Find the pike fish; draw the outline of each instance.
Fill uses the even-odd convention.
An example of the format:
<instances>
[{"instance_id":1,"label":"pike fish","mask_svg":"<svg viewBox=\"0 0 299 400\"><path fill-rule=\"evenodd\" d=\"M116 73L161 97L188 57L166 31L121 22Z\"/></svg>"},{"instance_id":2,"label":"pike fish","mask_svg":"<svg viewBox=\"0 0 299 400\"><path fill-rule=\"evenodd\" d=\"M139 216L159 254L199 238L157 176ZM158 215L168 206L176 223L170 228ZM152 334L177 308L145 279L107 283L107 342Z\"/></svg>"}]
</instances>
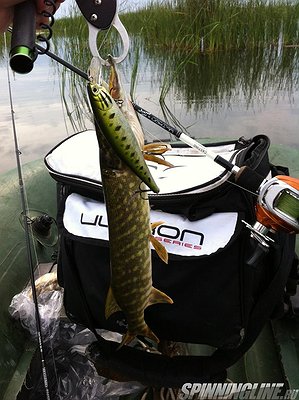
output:
<instances>
[{"instance_id":1,"label":"pike fish","mask_svg":"<svg viewBox=\"0 0 299 400\"><path fill-rule=\"evenodd\" d=\"M131 164L123 161L123 156L138 160L137 164L144 162L142 151L143 137L127 123L128 118L119 108L108 91L96 84L89 82L88 87L89 98L94 112L96 131L100 149L100 165L108 220L110 253L111 281L106 300L105 314L108 319L114 312L122 310L126 316L128 327L127 333L123 337L121 345L129 344L137 335L145 336L155 341L160 341L144 320L144 311L146 307L156 303L174 303L169 296L153 287L152 282L152 273L150 241L163 260L167 262L167 253L163 246L152 235L152 227L150 223L150 210L147 195L146 185L155 187L154 181L147 182L140 172L141 168L131 170ZM120 136L114 140L124 145L118 147L124 154L120 157L114 146L113 141L106 138L113 135ZM136 154L141 154L142 160L137 159ZM123 150L130 146L128 154Z\"/></svg>"},{"instance_id":2,"label":"pike fish","mask_svg":"<svg viewBox=\"0 0 299 400\"><path fill-rule=\"evenodd\" d=\"M110 72L109 85L109 91L113 99L116 101L130 126L143 152L144 159L150 161L160 164L162 164L168 167L173 167L173 165L164 159L156 156L161 155L167 151L167 150L171 150L171 146L169 144L158 142L160 143L156 143L144 144L144 137L143 130L140 123L133 106L130 100L124 91L120 81L119 77L113 57L109 56L108 60L111 66Z\"/></svg>"}]
</instances>

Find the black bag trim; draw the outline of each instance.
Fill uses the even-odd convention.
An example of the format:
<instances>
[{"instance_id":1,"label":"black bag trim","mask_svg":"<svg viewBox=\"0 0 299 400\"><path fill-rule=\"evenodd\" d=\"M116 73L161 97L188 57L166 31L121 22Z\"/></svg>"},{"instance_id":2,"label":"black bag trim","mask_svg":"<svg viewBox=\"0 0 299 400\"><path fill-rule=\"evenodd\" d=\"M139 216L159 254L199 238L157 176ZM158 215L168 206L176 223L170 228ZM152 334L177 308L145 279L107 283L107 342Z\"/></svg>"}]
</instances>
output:
<instances>
[{"instance_id":1,"label":"black bag trim","mask_svg":"<svg viewBox=\"0 0 299 400\"><path fill-rule=\"evenodd\" d=\"M268 286L260 296L253 309L247 329L247 333L241 345L237 349L224 350L220 349L215 351L211 356L176 356L171 358L166 356L149 353L128 347L123 347L117 350L119 344L111 341L107 341L100 336L97 337L97 341L90 345L87 351L87 355L99 370L106 371L111 371L127 380L143 382L143 384L154 387L166 387L179 388L186 382L194 383L215 382L219 381L219 376L223 376L223 371L233 365L251 347L265 324L269 319L276 305L273 299L283 292L292 265L287 248L284 252L281 258L276 262L280 266L277 270ZM289 245L293 249L295 240L295 235ZM284 240L286 247L287 247L287 240ZM89 327L93 331L94 327Z\"/></svg>"},{"instance_id":2,"label":"black bag trim","mask_svg":"<svg viewBox=\"0 0 299 400\"><path fill-rule=\"evenodd\" d=\"M241 319L244 323L245 334L241 343L237 346L229 347L229 343L219 348L210 356L179 356L171 358L147 353L127 346L115 351L120 344L104 340L97 332L95 328L97 326L93 318L80 276L81 271L73 258L73 266L74 278L72 282L74 290L80 292L82 300L74 299L76 301L82 301L85 312L84 318L79 321L93 331L98 341L89 347L88 355L100 371L111 370L116 374L123 376L128 380L136 380L150 386L161 387L181 387L184 382L219 382L221 378L225 378L224 370L235 363L253 344L265 323L269 320L276 306L277 299L282 297L285 284L292 264L294 240L288 240L288 234L279 234L279 247L270 251L271 263L267 262L266 268L272 265L271 269L265 277L258 264L256 268L257 276L251 273L255 267L250 266L248 270L250 283L246 289L253 297L246 299L246 305L241 302L242 308L242 315ZM160 201L158 207L165 205L165 211L182 213L188 217L196 219L215 211L217 201L225 195L225 210L230 209L234 210L235 204L230 202L232 186L228 181L224 184L206 193L197 194L195 198L192 194L182 196L183 200L176 204L178 200L166 199ZM268 155L269 139L261 134L253 139L251 143L241 155L237 163L249 165L265 177L270 170ZM243 198L242 207L246 208L248 222L253 223L255 218L253 211L253 198L240 189L239 196ZM206 200L210 198L211 202L205 210L198 209L198 199ZM74 187L74 182L70 180L69 194L73 191L78 192L78 186ZM69 240L69 246L70 257L75 257L72 247L74 243ZM63 271L59 270L59 281L63 285ZM241 270L238 279L247 283L246 276L240 276ZM244 297L244 288L240 287L239 297ZM247 242L250 233L243 229L243 235L247 236ZM105 249L104 256L106 258L109 250ZM66 237L66 232L62 231L63 236ZM98 192L95 198L99 198ZM262 279L258 276L260 272ZM69 315L71 320L73 315ZM195 200L197 196L197 205Z\"/></svg>"},{"instance_id":3,"label":"black bag trim","mask_svg":"<svg viewBox=\"0 0 299 400\"><path fill-rule=\"evenodd\" d=\"M156 387L165 387L180 388L184 383L188 382L193 383L216 382L220 375L226 369L233 365L253 344L263 327L270 317L276 305L273 299L277 298L278 294L282 294L292 265L290 260L286 260L289 251L285 251L280 261L279 259L280 268L278 268L272 280L264 291L255 305L252 312L245 339L238 348L229 350L217 350L210 356L176 356L171 358L166 356L153 354L127 347L123 347L117 351L118 343L107 341L100 337L97 342L90 345L88 349L88 356L95 366L103 370L110 370L129 380L142 382L146 385Z\"/></svg>"},{"instance_id":4,"label":"black bag trim","mask_svg":"<svg viewBox=\"0 0 299 400\"><path fill-rule=\"evenodd\" d=\"M205 245L205 243L212 243L211 238L212 233L208 226L212 223L215 225L220 223L219 219L222 213L217 217L213 219L209 218L209 223L204 222L205 217L211 216L210 212L205 215L201 215L201 218L195 218L190 220L188 225L182 220L175 223L172 213L165 213L159 210L158 216L151 213L151 221L160 220L165 222L157 229L163 229L164 224L175 224L174 229L179 229L181 233L185 228L189 232L194 229L203 236L203 240L202 249L194 251L190 255L190 251L177 251L177 246L167 244L167 240L168 236L165 237L166 241L165 246L170 260L198 260L213 256L225 251L238 239L241 232L244 228L242 221L246 214L242 211L233 211L235 221L231 223L229 230L226 229L227 222L231 221L232 217L229 212L225 217L226 225L223 221L222 230L221 241L214 244L219 244L218 248L213 245ZM82 201L85 205L89 199L84 196L74 193L75 197L75 204L79 204L79 211L74 212L74 202L71 203L71 213L66 212L68 200L73 194L65 196L63 203L65 207L60 211L59 224L59 228L61 232L65 237L75 241L91 245L109 247L108 236L108 227L105 222L107 218L104 202L97 201L98 206L91 206L95 207L92 211L92 220L94 219L94 215L99 214L102 221L100 226L92 226L92 230L96 229L99 233L98 237L93 236L84 229L80 233L80 228L76 233L69 228L69 221L77 227L80 222L79 214L85 210ZM152 257L158 258L156 252L152 249ZM157 234L162 242L163 237ZM196 240L199 236L195 236Z\"/></svg>"},{"instance_id":5,"label":"black bag trim","mask_svg":"<svg viewBox=\"0 0 299 400\"><path fill-rule=\"evenodd\" d=\"M233 161L236 156L235 162L239 166L248 164L254 169L260 166L256 163L261 163L260 158L264 158L263 165L269 165L267 154L267 150L270 143L269 138L263 135L259 135L250 140L246 140L242 138L235 140L224 141L217 143L209 143L205 145L209 148L227 146L234 146L234 150L229 150L232 152L229 161ZM222 190L231 174L224 170L220 174L204 183L169 193L149 194L149 198L152 205L158 206L168 202L189 201L195 196L203 196L208 192ZM92 198L95 192L97 197L103 198L102 186L100 181L85 176L81 176L74 174L63 173L55 171L48 162L48 157L59 147L65 143L70 139L86 132L82 131L75 134L65 139L48 152L44 159L45 164L51 176L57 181L65 184L69 184L76 189L90 193ZM172 143L173 148L189 149L189 147L182 143ZM257 171L265 176L265 170ZM200 171L194 171L194 173L200 173ZM212 160L209 161L213 164Z\"/></svg>"}]
</instances>

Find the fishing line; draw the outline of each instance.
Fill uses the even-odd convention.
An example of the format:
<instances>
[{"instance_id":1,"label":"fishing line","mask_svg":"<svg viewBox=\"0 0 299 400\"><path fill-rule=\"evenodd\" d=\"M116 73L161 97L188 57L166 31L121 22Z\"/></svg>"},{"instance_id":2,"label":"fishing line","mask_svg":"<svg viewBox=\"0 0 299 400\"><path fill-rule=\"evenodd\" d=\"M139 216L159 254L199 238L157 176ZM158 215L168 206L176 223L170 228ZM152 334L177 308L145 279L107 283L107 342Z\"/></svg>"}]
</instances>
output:
<instances>
[{"instance_id":1,"label":"fishing line","mask_svg":"<svg viewBox=\"0 0 299 400\"><path fill-rule=\"evenodd\" d=\"M14 144L16 159L18 177L22 211L23 217L23 227L24 227L27 258L30 274L30 280L33 300L35 308L35 320L36 324L38 345L41 361L42 376L47 400L51 400L49 389L47 369L45 364L44 349L44 345L42 335L40 314L39 313L38 302L35 284L33 255L32 252L32 233L28 225L27 221L29 217L27 212L28 208L28 204L27 202L23 176L19 146L14 114L13 100L10 75L9 64L8 59L6 65L9 97L12 127ZM7 52L6 34L4 35L5 52Z\"/></svg>"},{"instance_id":2,"label":"fishing line","mask_svg":"<svg viewBox=\"0 0 299 400\"><path fill-rule=\"evenodd\" d=\"M148 129L143 128L143 130L145 134L146 135L150 138L158 142L163 143L163 140L157 136Z\"/></svg>"},{"instance_id":3,"label":"fishing line","mask_svg":"<svg viewBox=\"0 0 299 400\"><path fill-rule=\"evenodd\" d=\"M220 165L229 172L235 173L239 180L240 177L239 172L240 172L240 168L218 155L209 150L198 142L183 132L178 130L142 108L133 102L132 104L137 112L150 120L182 141L189 146L194 148L199 151L199 153L210 158L215 162ZM59 57L48 51L44 53L56 61L65 66L85 79L89 80L88 74L68 63ZM294 201L289 201L282 198L282 208L284 213L290 213L293 215L298 216L299 212L298 208L296 204L294 206ZM256 182L259 182L259 177L252 171L250 172L248 168L246 171L251 173L251 184L255 177ZM244 170L243 169L242 173L246 178L250 177L248 173L243 174ZM273 208L270 204L270 210L274 211ZM240 188L245 189L241 183ZM288 210L291 206L292 210ZM243 179L242 178L244 184L244 177ZM40 45L36 45L37 47ZM296 227L297 230L297 224Z\"/></svg>"},{"instance_id":4,"label":"fishing line","mask_svg":"<svg viewBox=\"0 0 299 400\"><path fill-rule=\"evenodd\" d=\"M259 197L258 193L252 191L247 188L244 187L240 185L233 181L229 180L227 180L228 183L235 186L244 191L248 192L249 194L254 196L258 198Z\"/></svg>"},{"instance_id":5,"label":"fishing line","mask_svg":"<svg viewBox=\"0 0 299 400\"><path fill-rule=\"evenodd\" d=\"M100 51L102 48L104 44L104 43L106 40L111 30L112 25L110 25L108 29L107 29L104 37L102 41L100 46L98 47L98 51L100 54Z\"/></svg>"},{"instance_id":6,"label":"fishing line","mask_svg":"<svg viewBox=\"0 0 299 400\"><path fill-rule=\"evenodd\" d=\"M203 146L199 144L193 139L187 135L173 127L168 124L136 104L137 103L131 102L136 112L140 114L145 117L171 134L185 143L194 148L194 144L196 144L196 149L202 151ZM89 81L89 77L87 73L64 60L50 51L46 51L45 54L51 58L86 80ZM147 132L150 136L155 138L158 142L162 142L162 140L151 133L147 129ZM42 46L36 44L37 48ZM239 187L243 189L242 187L236 184ZM110 26L109 30L112 28ZM109 33L107 31L106 35Z\"/></svg>"}]
</instances>

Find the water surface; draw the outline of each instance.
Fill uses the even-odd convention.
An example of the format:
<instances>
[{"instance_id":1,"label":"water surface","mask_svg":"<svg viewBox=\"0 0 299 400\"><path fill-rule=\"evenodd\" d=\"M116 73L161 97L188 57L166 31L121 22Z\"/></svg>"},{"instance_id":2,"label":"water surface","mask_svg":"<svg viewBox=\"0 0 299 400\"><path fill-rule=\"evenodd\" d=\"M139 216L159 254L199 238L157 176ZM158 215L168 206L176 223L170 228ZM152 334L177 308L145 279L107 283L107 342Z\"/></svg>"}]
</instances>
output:
<instances>
[{"instance_id":1,"label":"water surface","mask_svg":"<svg viewBox=\"0 0 299 400\"><path fill-rule=\"evenodd\" d=\"M23 163L43 157L50 148L65 137L67 132L65 124L63 110L59 90L59 80L54 75L48 59L40 56L36 62L34 70L28 75L11 74L11 84L13 100L13 106L16 128L19 141L19 148L22 154L22 161ZM6 63L2 63L0 67L0 130L1 134L0 149L0 172L3 172L16 166L13 136L7 77Z\"/></svg>"},{"instance_id":2,"label":"water surface","mask_svg":"<svg viewBox=\"0 0 299 400\"><path fill-rule=\"evenodd\" d=\"M250 137L262 133L268 135L273 143L299 147L298 131L299 121L299 48L269 47L262 49L221 53L194 55L178 69L186 54L169 54L165 52L149 53L145 51L140 51L135 98L137 103L161 118L166 118L180 129L184 129L192 136L203 140L207 138L237 138L241 136ZM82 78L74 78L73 73L60 69L46 56L39 56L31 73L27 75L12 75L11 79L16 125L23 162L43 157L55 144L82 127L92 128L91 118L85 105L86 100L85 83ZM0 173L15 167L15 159L7 81L6 62L0 64L0 107L1 111L0 124L1 133L0 152ZM126 88L129 89L136 48L135 43L127 60L120 68ZM147 138L169 139L169 134L150 122L142 119ZM87 64L81 66L76 47L71 61L79 67L85 69ZM66 113L61 96L63 90L69 112L73 119L73 127ZM164 98L164 114L159 102L160 94L166 89L167 93ZM59 43L58 48L63 56L63 42Z\"/></svg>"}]
</instances>

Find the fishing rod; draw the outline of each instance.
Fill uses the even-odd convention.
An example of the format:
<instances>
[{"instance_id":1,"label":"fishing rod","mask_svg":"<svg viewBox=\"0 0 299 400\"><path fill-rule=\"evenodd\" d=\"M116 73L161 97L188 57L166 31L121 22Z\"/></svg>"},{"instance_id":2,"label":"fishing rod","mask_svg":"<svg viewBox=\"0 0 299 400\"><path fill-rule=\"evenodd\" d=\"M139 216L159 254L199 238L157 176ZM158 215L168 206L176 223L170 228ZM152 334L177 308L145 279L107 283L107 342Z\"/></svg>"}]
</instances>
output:
<instances>
[{"instance_id":1,"label":"fishing rod","mask_svg":"<svg viewBox=\"0 0 299 400\"><path fill-rule=\"evenodd\" d=\"M235 179L235 183L243 188L256 193L258 197L257 214L257 222L253 227L246 223L246 226L251 230L252 234L265 248L269 247L270 240L266 235L269 230L277 230L281 229L293 233L299 233L299 180L297 179L284 176L277 176L267 180L248 167L239 167L210 150L186 134L178 130L147 111L135 103L132 104L137 112L161 127L189 146L194 148L202 154L210 158L215 162L233 175ZM47 47L42 52L85 79L89 80L88 74L68 63L56 55L51 53ZM36 48L44 47L35 44Z\"/></svg>"},{"instance_id":2,"label":"fishing rod","mask_svg":"<svg viewBox=\"0 0 299 400\"><path fill-rule=\"evenodd\" d=\"M56 12L57 8L54 0L44 0L44 4L52 11L42 10L41 15L45 18L49 18L49 23L40 23L40 28L44 32L37 35L37 39L45 44L45 47L41 46L35 42L36 22L36 8L34 0L27 0L18 4L14 7L13 30L9 27L8 31L12 33L11 40L11 49L9 55L9 64L13 71L22 74L27 74L32 70L38 54L43 54L48 51L50 46L49 41L53 35L52 27L54 23L54 13Z\"/></svg>"},{"instance_id":3,"label":"fishing rod","mask_svg":"<svg viewBox=\"0 0 299 400\"><path fill-rule=\"evenodd\" d=\"M15 6L13 23L14 29L11 40L10 61L10 66L12 70L21 73L28 73L33 69L33 65L36 58L35 49L35 26L36 22L35 15L36 11L34 2L29 0Z\"/></svg>"},{"instance_id":4,"label":"fishing rod","mask_svg":"<svg viewBox=\"0 0 299 400\"><path fill-rule=\"evenodd\" d=\"M140 114L173 135L178 139L208 157L234 175L236 184L241 187L257 194L258 196L258 203L256 209L257 213L257 222L252 226L244 221L246 227L250 229L252 235L266 250L273 240L267 236L269 230L277 231L281 229L290 233L299 233L299 180L288 176L277 176L268 180L261 176L250 168L245 166L239 167L220 156L187 135L173 127L133 102L134 109Z\"/></svg>"},{"instance_id":5,"label":"fishing rod","mask_svg":"<svg viewBox=\"0 0 299 400\"><path fill-rule=\"evenodd\" d=\"M14 114L12 90L8 62L7 64L7 76L9 97L14 144L15 149L19 186L20 194L22 211L23 223L26 247L27 258L30 274L30 279L33 301L35 308L35 319L37 335L38 344L41 360L42 375L45 391L46 399L51 400L49 389L48 377L44 354L44 346L42 334L41 321L38 305L37 292L36 292L34 272L34 266L30 231L28 222L29 218L27 210L25 189L20 156L21 153L19 149L18 139ZM5 48L6 46L6 38L4 35L5 41Z\"/></svg>"},{"instance_id":6,"label":"fishing rod","mask_svg":"<svg viewBox=\"0 0 299 400\"><path fill-rule=\"evenodd\" d=\"M268 181L252 170L247 167L239 167L213 152L183 132L178 130L156 116L146 110L135 103L132 103L136 112L148 119L180 140L189 146L194 148L204 155L210 158L228 171L235 175L236 183L240 186L257 193L259 199L258 216L258 221L264 221L261 225L254 226L246 225L261 244L267 247L269 240L265 235L269 228L276 230L281 228L290 232L299 232L299 225L298 221L299 215L299 185L297 179L283 176L275 177ZM48 50L43 53L86 80L90 80L87 73L62 59ZM43 47L36 43L35 45L38 49ZM258 190L263 187L265 190Z\"/></svg>"},{"instance_id":7,"label":"fishing rod","mask_svg":"<svg viewBox=\"0 0 299 400\"><path fill-rule=\"evenodd\" d=\"M163 129L170 133L178 139L186 144L191 147L195 149L205 156L209 157L215 162L220 165L228 171L236 174L240 171L239 167L220 156L211 151L206 147L201 144L183 132L178 130L149 112L132 101L132 104L136 112L148 119L152 122L159 126Z\"/></svg>"},{"instance_id":8,"label":"fishing rod","mask_svg":"<svg viewBox=\"0 0 299 400\"><path fill-rule=\"evenodd\" d=\"M44 47L39 44L35 42L35 47L39 52L38 54L42 55L46 55L50 58L69 69L70 70L79 76L86 80L90 80L88 74L84 71L63 59L55 54L49 50L45 49ZM20 72L21 68L17 69L15 68L15 64L13 64L10 60L10 65L13 71L19 73L27 73L27 71L25 72ZM13 34L13 29L9 26L8 31L9 33Z\"/></svg>"}]
</instances>

